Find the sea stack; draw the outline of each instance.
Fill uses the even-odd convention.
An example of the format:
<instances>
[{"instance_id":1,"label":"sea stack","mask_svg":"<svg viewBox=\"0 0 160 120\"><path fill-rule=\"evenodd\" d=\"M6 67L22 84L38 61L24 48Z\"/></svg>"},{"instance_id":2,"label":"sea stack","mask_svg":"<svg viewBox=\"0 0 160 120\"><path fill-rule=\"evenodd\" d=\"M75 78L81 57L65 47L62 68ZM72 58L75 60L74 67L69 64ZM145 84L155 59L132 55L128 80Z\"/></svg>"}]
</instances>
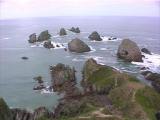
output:
<instances>
[{"instance_id":1,"label":"sea stack","mask_svg":"<svg viewBox=\"0 0 160 120\"><path fill-rule=\"evenodd\" d=\"M100 41L102 41L102 39L99 34L99 33L95 31L91 33L88 38L91 40Z\"/></svg>"},{"instance_id":2,"label":"sea stack","mask_svg":"<svg viewBox=\"0 0 160 120\"><path fill-rule=\"evenodd\" d=\"M142 62L142 57L141 52L139 48L136 43L132 41L129 39L124 39L119 46L117 54L118 57L125 60L129 62L135 61L136 62Z\"/></svg>"},{"instance_id":3,"label":"sea stack","mask_svg":"<svg viewBox=\"0 0 160 120\"><path fill-rule=\"evenodd\" d=\"M49 30L44 30L46 31L41 32L39 36L38 35L38 40L39 42L47 40L51 38L51 36L48 31Z\"/></svg>"},{"instance_id":4,"label":"sea stack","mask_svg":"<svg viewBox=\"0 0 160 120\"><path fill-rule=\"evenodd\" d=\"M61 36L67 35L66 30L63 28L61 28L59 34Z\"/></svg>"},{"instance_id":5,"label":"sea stack","mask_svg":"<svg viewBox=\"0 0 160 120\"><path fill-rule=\"evenodd\" d=\"M88 52L91 50L89 46L81 40L77 38L74 39L68 43L68 48L71 52L75 52L79 53Z\"/></svg>"}]
</instances>

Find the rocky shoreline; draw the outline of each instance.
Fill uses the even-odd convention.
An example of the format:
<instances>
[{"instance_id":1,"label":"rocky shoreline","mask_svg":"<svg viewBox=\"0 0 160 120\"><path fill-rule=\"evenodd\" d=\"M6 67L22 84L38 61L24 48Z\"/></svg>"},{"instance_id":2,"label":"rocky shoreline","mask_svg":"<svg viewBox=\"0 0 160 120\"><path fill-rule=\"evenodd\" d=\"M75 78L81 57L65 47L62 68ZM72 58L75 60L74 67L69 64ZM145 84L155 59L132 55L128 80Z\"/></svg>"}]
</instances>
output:
<instances>
[{"instance_id":1,"label":"rocky shoreline","mask_svg":"<svg viewBox=\"0 0 160 120\"><path fill-rule=\"evenodd\" d=\"M62 94L63 96L59 101L58 105L51 111L46 108L47 107L41 106L31 112L25 109L15 108L9 108L3 98L0 98L0 120L125 120L132 120L159 120L160 118L160 74L149 71L144 68L140 68L143 70L141 74L144 75L145 79L152 81L153 88L146 85L140 82L137 78L126 73L121 72L111 67L106 65L98 64L97 61L91 58L84 63L82 71L81 90L77 85L76 71L74 67L61 63L49 67L51 78L51 83L48 89L43 83L42 77L38 76L33 79L39 83L32 90L38 90L47 89L55 92L59 95ZM121 43L118 48L117 54L117 58L124 60L124 62L143 62L143 56L141 52L148 54L152 54L149 50L145 48L140 49L137 44L129 39L124 39ZM44 42L43 46L48 49L55 47L50 40L51 36L48 30L41 32L38 38L35 33L30 34L28 42L32 44L36 42ZM71 40L68 44L68 50L71 52L82 53L91 51L90 47L83 41L77 38ZM98 32L94 31L88 36L89 40L93 41L102 41L102 39ZM61 36L67 35L67 32L65 28L61 28L58 34ZM76 33L81 33L80 29L72 27L69 31ZM27 60L27 57L22 57L22 59Z\"/></svg>"}]
</instances>

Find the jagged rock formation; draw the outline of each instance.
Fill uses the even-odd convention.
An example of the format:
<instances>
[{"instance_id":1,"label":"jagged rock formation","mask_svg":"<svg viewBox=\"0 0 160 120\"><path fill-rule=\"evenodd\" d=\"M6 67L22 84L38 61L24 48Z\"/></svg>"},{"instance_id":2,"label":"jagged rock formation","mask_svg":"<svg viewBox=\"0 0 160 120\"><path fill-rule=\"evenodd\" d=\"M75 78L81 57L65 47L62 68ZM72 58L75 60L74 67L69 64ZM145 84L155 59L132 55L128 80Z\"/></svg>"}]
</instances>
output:
<instances>
[{"instance_id":1,"label":"jagged rock formation","mask_svg":"<svg viewBox=\"0 0 160 120\"><path fill-rule=\"evenodd\" d=\"M100 41L102 41L102 39L99 34L99 33L95 31L91 33L88 38L91 40Z\"/></svg>"},{"instance_id":2,"label":"jagged rock formation","mask_svg":"<svg viewBox=\"0 0 160 120\"><path fill-rule=\"evenodd\" d=\"M29 38L28 42L31 43L33 43L37 41L37 38L36 33L34 33L30 35Z\"/></svg>"},{"instance_id":3,"label":"jagged rock formation","mask_svg":"<svg viewBox=\"0 0 160 120\"><path fill-rule=\"evenodd\" d=\"M54 46L49 39L48 41L44 42L43 46L46 48L51 49L49 48L54 48Z\"/></svg>"},{"instance_id":4,"label":"jagged rock formation","mask_svg":"<svg viewBox=\"0 0 160 120\"><path fill-rule=\"evenodd\" d=\"M76 27L73 27L70 29L69 30L75 33L80 33L80 31L79 27L75 28Z\"/></svg>"},{"instance_id":5,"label":"jagged rock formation","mask_svg":"<svg viewBox=\"0 0 160 120\"><path fill-rule=\"evenodd\" d=\"M89 46L85 43L79 39L77 38L74 39L68 43L68 48L71 52L75 52L79 53L88 52L91 50Z\"/></svg>"},{"instance_id":6,"label":"jagged rock formation","mask_svg":"<svg viewBox=\"0 0 160 120\"><path fill-rule=\"evenodd\" d=\"M31 34L29 37L28 43L29 42L30 43L41 42L47 40L48 40L52 37L51 36L48 31L49 30L44 30L46 31L42 31L39 35L37 39L36 33Z\"/></svg>"},{"instance_id":7,"label":"jagged rock formation","mask_svg":"<svg viewBox=\"0 0 160 120\"><path fill-rule=\"evenodd\" d=\"M63 28L61 28L59 34L61 36L67 35L66 30Z\"/></svg>"},{"instance_id":8,"label":"jagged rock formation","mask_svg":"<svg viewBox=\"0 0 160 120\"><path fill-rule=\"evenodd\" d=\"M128 39L124 39L119 46L117 54L118 57L125 60L129 62L133 61L138 62L142 62L142 56L139 48L136 43Z\"/></svg>"}]
</instances>

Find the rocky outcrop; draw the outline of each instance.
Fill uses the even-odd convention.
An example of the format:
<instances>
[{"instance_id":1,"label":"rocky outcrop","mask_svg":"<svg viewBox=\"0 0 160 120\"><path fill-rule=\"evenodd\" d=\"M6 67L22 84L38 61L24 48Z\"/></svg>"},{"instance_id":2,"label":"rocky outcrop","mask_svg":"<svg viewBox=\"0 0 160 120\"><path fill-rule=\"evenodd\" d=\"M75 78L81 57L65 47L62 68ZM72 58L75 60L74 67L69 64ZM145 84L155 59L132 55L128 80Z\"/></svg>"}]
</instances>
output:
<instances>
[{"instance_id":1,"label":"rocky outcrop","mask_svg":"<svg viewBox=\"0 0 160 120\"><path fill-rule=\"evenodd\" d=\"M13 116L13 120L35 120L33 118L33 114L30 112L24 109L16 108L12 109L11 110Z\"/></svg>"},{"instance_id":2,"label":"rocky outcrop","mask_svg":"<svg viewBox=\"0 0 160 120\"><path fill-rule=\"evenodd\" d=\"M64 93L67 95L65 96L72 96L76 93L77 95L77 90L75 86L76 82L75 71L75 69L63 64L60 63L55 66L51 67L50 66L51 76L52 79L51 80L53 88L53 89L55 92Z\"/></svg>"},{"instance_id":3,"label":"rocky outcrop","mask_svg":"<svg viewBox=\"0 0 160 120\"><path fill-rule=\"evenodd\" d=\"M88 52L91 50L89 46L85 43L79 39L77 38L74 39L68 43L68 48L71 52L75 52L79 53Z\"/></svg>"},{"instance_id":4,"label":"rocky outcrop","mask_svg":"<svg viewBox=\"0 0 160 120\"><path fill-rule=\"evenodd\" d=\"M33 117L34 120L37 120L41 118L47 118L45 119L49 118L52 118L53 117L53 113L48 110L47 108L42 106L43 107L40 107L34 110Z\"/></svg>"},{"instance_id":5,"label":"rocky outcrop","mask_svg":"<svg viewBox=\"0 0 160 120\"><path fill-rule=\"evenodd\" d=\"M136 43L128 39L124 39L119 46L117 54L118 57L125 60L129 62L133 61L138 62L142 62L142 56L139 48Z\"/></svg>"},{"instance_id":6,"label":"rocky outcrop","mask_svg":"<svg viewBox=\"0 0 160 120\"><path fill-rule=\"evenodd\" d=\"M61 27L59 35L62 36L67 35L66 31L63 27L62 29Z\"/></svg>"},{"instance_id":7,"label":"rocky outcrop","mask_svg":"<svg viewBox=\"0 0 160 120\"><path fill-rule=\"evenodd\" d=\"M152 85L156 91L160 93L160 74L151 72L152 71L144 71L140 73L143 75L144 75L145 79L152 81Z\"/></svg>"},{"instance_id":8,"label":"rocky outcrop","mask_svg":"<svg viewBox=\"0 0 160 120\"><path fill-rule=\"evenodd\" d=\"M88 38L91 40L100 41L102 41L102 39L99 34L99 33L95 31L91 33Z\"/></svg>"},{"instance_id":9,"label":"rocky outcrop","mask_svg":"<svg viewBox=\"0 0 160 120\"><path fill-rule=\"evenodd\" d=\"M151 55L151 52L146 48L142 48L141 51L147 54Z\"/></svg>"},{"instance_id":10,"label":"rocky outcrop","mask_svg":"<svg viewBox=\"0 0 160 120\"><path fill-rule=\"evenodd\" d=\"M33 43L37 41L36 33L34 33L30 35L29 38L28 42L31 43Z\"/></svg>"},{"instance_id":11,"label":"rocky outcrop","mask_svg":"<svg viewBox=\"0 0 160 120\"><path fill-rule=\"evenodd\" d=\"M9 108L3 98L0 98L0 120L12 120L13 117L11 112Z\"/></svg>"},{"instance_id":12,"label":"rocky outcrop","mask_svg":"<svg viewBox=\"0 0 160 120\"><path fill-rule=\"evenodd\" d=\"M54 48L54 46L51 42L50 40L46 41L45 41L43 45L44 47L50 49L50 48Z\"/></svg>"},{"instance_id":13,"label":"rocky outcrop","mask_svg":"<svg viewBox=\"0 0 160 120\"><path fill-rule=\"evenodd\" d=\"M47 40L51 38L51 36L48 31L49 30L44 30L46 31L41 32L39 36L38 35L38 40L36 41L40 41L39 42Z\"/></svg>"},{"instance_id":14,"label":"rocky outcrop","mask_svg":"<svg viewBox=\"0 0 160 120\"><path fill-rule=\"evenodd\" d=\"M75 28L76 27L73 27L70 29L69 30L75 33L80 33L80 31L79 27Z\"/></svg>"},{"instance_id":15,"label":"rocky outcrop","mask_svg":"<svg viewBox=\"0 0 160 120\"><path fill-rule=\"evenodd\" d=\"M114 87L118 86L119 84L119 82L121 78L122 75L123 77L123 74L121 74L116 70L108 66L103 65L99 64L93 59L88 59L84 65L83 70L83 79L81 83L81 84L83 87L85 92L88 93L89 91L89 93L106 94ZM118 77L119 74L119 79Z\"/></svg>"}]
</instances>

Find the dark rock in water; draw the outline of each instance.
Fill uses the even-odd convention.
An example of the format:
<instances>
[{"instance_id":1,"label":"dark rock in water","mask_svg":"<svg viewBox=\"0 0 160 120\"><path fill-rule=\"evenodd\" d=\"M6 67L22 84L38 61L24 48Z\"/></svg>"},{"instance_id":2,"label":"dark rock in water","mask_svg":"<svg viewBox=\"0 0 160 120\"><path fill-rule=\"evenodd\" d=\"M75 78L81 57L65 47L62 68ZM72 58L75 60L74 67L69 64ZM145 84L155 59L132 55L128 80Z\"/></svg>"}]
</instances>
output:
<instances>
[{"instance_id":1,"label":"dark rock in water","mask_svg":"<svg viewBox=\"0 0 160 120\"><path fill-rule=\"evenodd\" d=\"M109 37L108 40L114 40L118 38L115 37Z\"/></svg>"},{"instance_id":2,"label":"dark rock in water","mask_svg":"<svg viewBox=\"0 0 160 120\"><path fill-rule=\"evenodd\" d=\"M23 60L27 60L28 58L29 57L24 57L26 56L22 57Z\"/></svg>"},{"instance_id":3,"label":"dark rock in water","mask_svg":"<svg viewBox=\"0 0 160 120\"><path fill-rule=\"evenodd\" d=\"M74 39L68 43L68 49L72 52L82 53L83 52L89 52L90 51L90 47L82 41L80 39L76 38Z\"/></svg>"},{"instance_id":4,"label":"dark rock in water","mask_svg":"<svg viewBox=\"0 0 160 120\"><path fill-rule=\"evenodd\" d=\"M67 48L64 48L65 51L67 51Z\"/></svg>"},{"instance_id":5,"label":"dark rock in water","mask_svg":"<svg viewBox=\"0 0 160 120\"><path fill-rule=\"evenodd\" d=\"M39 76L32 78L40 84L42 84L43 83L42 76Z\"/></svg>"},{"instance_id":6,"label":"dark rock in water","mask_svg":"<svg viewBox=\"0 0 160 120\"><path fill-rule=\"evenodd\" d=\"M133 61L138 62L142 62L142 56L139 48L136 43L128 39L124 39L120 45L119 46L117 54L118 57L125 60L129 62Z\"/></svg>"},{"instance_id":7,"label":"dark rock in water","mask_svg":"<svg viewBox=\"0 0 160 120\"><path fill-rule=\"evenodd\" d=\"M160 111L155 114L157 115L155 115L157 120L160 120Z\"/></svg>"},{"instance_id":8,"label":"dark rock in water","mask_svg":"<svg viewBox=\"0 0 160 120\"><path fill-rule=\"evenodd\" d=\"M141 51L147 54L151 55L151 52L146 48L142 48Z\"/></svg>"},{"instance_id":9,"label":"dark rock in water","mask_svg":"<svg viewBox=\"0 0 160 120\"><path fill-rule=\"evenodd\" d=\"M29 38L28 42L31 43L33 43L37 41L36 33L34 33L30 35Z\"/></svg>"},{"instance_id":10,"label":"dark rock in water","mask_svg":"<svg viewBox=\"0 0 160 120\"><path fill-rule=\"evenodd\" d=\"M43 118L41 117L48 119L46 118L51 118L53 116L51 112L45 107L40 107L36 109L35 109L33 114L34 118L32 119L37 120L41 118Z\"/></svg>"},{"instance_id":11,"label":"dark rock in water","mask_svg":"<svg viewBox=\"0 0 160 120\"><path fill-rule=\"evenodd\" d=\"M0 97L0 120L12 120L13 118L13 116L8 106L2 97L1 99Z\"/></svg>"},{"instance_id":12,"label":"dark rock in water","mask_svg":"<svg viewBox=\"0 0 160 120\"><path fill-rule=\"evenodd\" d=\"M46 85L45 87L42 83L41 85L34 86L33 90L41 90L46 88Z\"/></svg>"},{"instance_id":13,"label":"dark rock in water","mask_svg":"<svg viewBox=\"0 0 160 120\"><path fill-rule=\"evenodd\" d=\"M66 31L63 27L62 29L61 27L59 35L61 36L66 35L67 35Z\"/></svg>"},{"instance_id":14,"label":"dark rock in water","mask_svg":"<svg viewBox=\"0 0 160 120\"><path fill-rule=\"evenodd\" d=\"M48 31L48 30L41 32L39 36L38 35L38 40L39 42L47 40L51 38L51 36Z\"/></svg>"},{"instance_id":15,"label":"dark rock in water","mask_svg":"<svg viewBox=\"0 0 160 120\"><path fill-rule=\"evenodd\" d=\"M80 31L79 27L75 28L73 27L70 29L69 30L75 33L80 33Z\"/></svg>"},{"instance_id":16,"label":"dark rock in water","mask_svg":"<svg viewBox=\"0 0 160 120\"><path fill-rule=\"evenodd\" d=\"M46 48L51 49L49 48L54 48L53 43L52 45L51 41L48 41L44 42L44 45L42 45Z\"/></svg>"},{"instance_id":17,"label":"dark rock in water","mask_svg":"<svg viewBox=\"0 0 160 120\"><path fill-rule=\"evenodd\" d=\"M91 33L92 34L88 36L90 37L87 37L91 40L100 41L102 41L102 39L99 34L99 33L95 31Z\"/></svg>"},{"instance_id":18,"label":"dark rock in water","mask_svg":"<svg viewBox=\"0 0 160 120\"><path fill-rule=\"evenodd\" d=\"M56 47L60 47L57 43Z\"/></svg>"}]
</instances>

